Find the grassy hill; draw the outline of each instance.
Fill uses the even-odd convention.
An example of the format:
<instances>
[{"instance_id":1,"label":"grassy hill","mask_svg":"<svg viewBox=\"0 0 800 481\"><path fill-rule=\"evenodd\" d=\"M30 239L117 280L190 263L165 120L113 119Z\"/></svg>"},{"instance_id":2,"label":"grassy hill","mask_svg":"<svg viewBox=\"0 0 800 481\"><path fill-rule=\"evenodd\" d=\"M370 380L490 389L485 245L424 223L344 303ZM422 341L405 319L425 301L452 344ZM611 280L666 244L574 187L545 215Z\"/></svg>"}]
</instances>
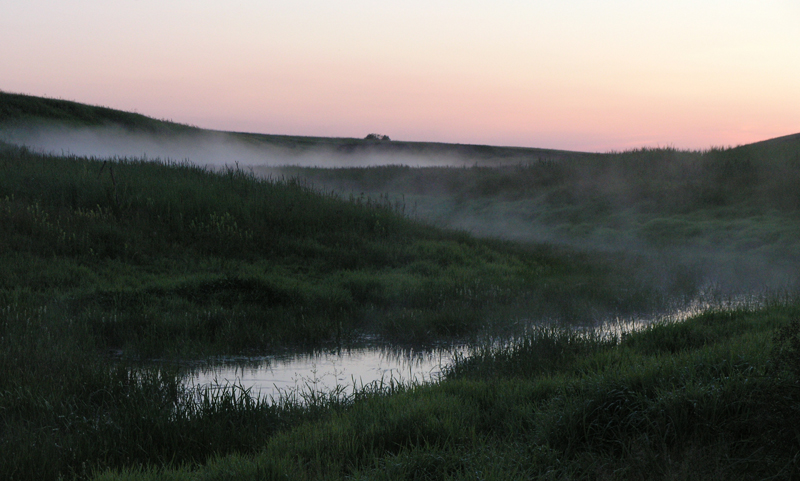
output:
<instances>
[{"instance_id":1,"label":"grassy hill","mask_svg":"<svg viewBox=\"0 0 800 481\"><path fill-rule=\"evenodd\" d=\"M216 453L251 452L265 436L327 415L344 403L324 402L309 407L290 402L272 407L231 391L205 394L204 402L181 386L181 372L134 368L117 358L201 356L207 354L266 353L304 347L343 345L367 335L394 342L429 342L475 336L483 332L510 332L534 317L553 316L585 320L601 311L611 315L650 309L659 304L648 287L637 283L628 263L560 248L477 239L461 232L441 230L400 215L402 207L380 197L346 196L315 190L298 178L264 179L237 169L211 171L195 165L120 159L114 161L47 155L4 143L0 148L0 373L0 470L10 479L86 477L96 468L164 465L168 461L197 463Z\"/></svg>"},{"instance_id":2,"label":"grassy hill","mask_svg":"<svg viewBox=\"0 0 800 481\"><path fill-rule=\"evenodd\" d=\"M44 304L53 302L103 335L109 348L163 351L173 349L226 350L266 349L297 343L318 343L350 338L364 332L381 334L393 340L422 341L474 333L504 318L586 315L594 310L618 313L647 307L647 287L636 288L627 271L610 267L610 260L543 246L520 246L500 241L478 240L463 233L439 230L396 213L400 207L380 198L345 198L311 189L298 179L265 180L235 169L214 173L195 166L136 161L105 161L45 156L9 146L0 153L0 217L2 221L0 294L7 304L26 297Z\"/></svg>"},{"instance_id":3,"label":"grassy hill","mask_svg":"<svg viewBox=\"0 0 800 481\"><path fill-rule=\"evenodd\" d=\"M535 159L523 164L496 168L287 170L288 176L265 178L237 168L212 170L185 163L47 155L0 143L0 418L0 471L9 479L450 479L692 478L743 479L796 475L800 410L797 386L798 309L789 296L624 334L566 327L516 330L533 319L550 318L584 322L657 309L676 298L697 294L692 273L663 282L646 263L653 260L616 249L586 250L561 239L594 239L602 226L617 234L643 236L669 253L682 251L685 239L718 239L722 249L776 256L795 253L798 201L793 186L798 167L794 139L701 153L654 150L605 155L556 153L560 160L535 160L538 150L251 135L253 143L277 142L300 150L324 144L372 149L455 149L461 155ZM117 358L174 357L259 352L347 343L367 334L395 343L474 338L488 331L514 341L476 348L452 367L443 383L432 386L371 385L354 392L269 404L240 389L195 392L183 387L178 370L137 368ZM196 135L198 129L70 102L0 93L0 130L53 122L84 126L112 126L165 136ZM464 232L436 228L409 214L414 195L467 205L470 212L508 210L555 231L560 245L477 238ZM730 246L743 231L759 241L753 246ZM339 193L313 187L309 180L341 183ZM788 272L796 272L796 257L783 256ZM692 230L712 222L709 232ZM559 233L566 225L579 233Z\"/></svg>"},{"instance_id":4,"label":"grassy hill","mask_svg":"<svg viewBox=\"0 0 800 481\"><path fill-rule=\"evenodd\" d=\"M65 100L45 98L4 92L0 92L0 124L5 128L16 126L27 126L33 124L57 123L77 127L120 126L133 131L140 131L153 134L170 133L182 133L200 130L187 125L158 120L139 114L116 110L104 107L93 106Z\"/></svg>"},{"instance_id":5,"label":"grassy hill","mask_svg":"<svg viewBox=\"0 0 800 481\"><path fill-rule=\"evenodd\" d=\"M438 156L468 157L474 161L487 161L495 163L518 163L544 156L555 159L579 153L547 149L451 144L427 142L381 141L358 138L336 138L259 134L253 133L225 132L229 137L251 147L263 149L279 149L297 155L313 151L348 155L374 153L412 155L433 157ZM154 119L143 115L63 100L0 92L0 130L21 127L26 128L48 126L79 128L119 127L130 133L154 135L160 137L182 137L197 138L217 132L168 121Z\"/></svg>"},{"instance_id":6,"label":"grassy hill","mask_svg":"<svg viewBox=\"0 0 800 481\"><path fill-rule=\"evenodd\" d=\"M285 168L284 172L308 179L318 185L345 192L384 193L393 199L402 198L419 218L441 225L467 230L479 235L572 246L595 251L634 252L651 257L653 265L682 265L701 276L706 282L721 285L732 291L744 291L766 286L776 288L797 283L800 268L800 136L792 136L740 147L693 152L670 149L644 149L618 153L578 155L557 160L541 159L517 165L454 168L434 167L422 169L403 166L381 166L343 169Z\"/></svg>"}]
</instances>

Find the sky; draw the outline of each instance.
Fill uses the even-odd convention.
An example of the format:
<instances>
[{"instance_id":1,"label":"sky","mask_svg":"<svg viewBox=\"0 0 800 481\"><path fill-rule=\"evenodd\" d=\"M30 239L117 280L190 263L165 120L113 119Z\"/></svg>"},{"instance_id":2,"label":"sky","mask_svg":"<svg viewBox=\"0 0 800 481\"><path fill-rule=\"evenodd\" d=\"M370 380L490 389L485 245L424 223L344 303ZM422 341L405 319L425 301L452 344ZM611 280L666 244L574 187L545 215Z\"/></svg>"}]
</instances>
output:
<instances>
[{"instance_id":1,"label":"sky","mask_svg":"<svg viewBox=\"0 0 800 481\"><path fill-rule=\"evenodd\" d=\"M309 136L358 137L374 132L399 140L521 146L604 152L657 145L694 149L742 144L800 132L800 1L637 0L352 1L162 0L0 0L0 90L76 101L126 110L212 129Z\"/></svg>"}]
</instances>

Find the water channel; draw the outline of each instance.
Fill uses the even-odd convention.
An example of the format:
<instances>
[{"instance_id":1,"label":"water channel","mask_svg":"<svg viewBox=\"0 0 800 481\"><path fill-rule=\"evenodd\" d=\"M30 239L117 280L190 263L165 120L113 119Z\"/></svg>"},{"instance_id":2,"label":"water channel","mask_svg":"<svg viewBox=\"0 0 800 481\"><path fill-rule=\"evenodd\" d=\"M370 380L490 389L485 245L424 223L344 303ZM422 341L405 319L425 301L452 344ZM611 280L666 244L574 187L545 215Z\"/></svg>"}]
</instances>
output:
<instances>
[{"instance_id":1,"label":"water channel","mask_svg":"<svg viewBox=\"0 0 800 481\"><path fill-rule=\"evenodd\" d=\"M274 400L291 396L299 398L312 393L323 395L338 390L348 393L354 389L374 383L420 383L437 382L456 356L467 356L474 345L459 343L422 347L401 347L373 342L354 346L253 357L220 357L178 364L185 369L184 385L191 388L229 389L233 386L247 390L252 396ZM763 305L764 299L758 296L748 295L724 300L696 300L674 308L669 314L645 318L616 319L593 326L572 326L589 335L618 336L643 328L655 321L679 322L711 309L731 309ZM506 345L514 340L496 339L482 343ZM531 321L530 326L542 325Z\"/></svg>"},{"instance_id":2,"label":"water channel","mask_svg":"<svg viewBox=\"0 0 800 481\"><path fill-rule=\"evenodd\" d=\"M362 346L257 357L227 358L214 358L188 366L184 385L191 387L208 387L214 389L223 389L235 386L248 390L255 397L277 399L282 397L307 395L311 393L324 394L338 389L346 392L374 383L425 383L439 381L444 369L452 362L455 355L467 353L468 346L461 344L421 348L405 348L379 344L367 344Z\"/></svg>"}]
</instances>

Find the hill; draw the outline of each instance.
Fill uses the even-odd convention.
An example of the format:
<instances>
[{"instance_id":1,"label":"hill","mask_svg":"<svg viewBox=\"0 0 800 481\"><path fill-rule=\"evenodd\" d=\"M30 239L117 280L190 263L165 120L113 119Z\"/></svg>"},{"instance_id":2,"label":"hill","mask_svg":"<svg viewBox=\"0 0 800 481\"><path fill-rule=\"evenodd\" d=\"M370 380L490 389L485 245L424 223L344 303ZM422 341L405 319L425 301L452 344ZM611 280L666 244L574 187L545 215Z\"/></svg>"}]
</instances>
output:
<instances>
[{"instance_id":1,"label":"hill","mask_svg":"<svg viewBox=\"0 0 800 481\"><path fill-rule=\"evenodd\" d=\"M206 404L195 404L196 397L181 384L182 371L140 368L136 361L149 358L191 359L210 354L265 354L303 348L344 347L365 338L387 342L426 343L518 332L540 316L586 321L603 312L611 316L658 307L659 297L636 280L628 260L591 256L568 249L477 239L463 232L438 229L401 215L402 207L383 197L345 196L315 190L298 178L265 179L235 168L214 171L191 164L122 159L112 161L35 153L23 147L0 144L0 373L0 471L15 479L86 477L93 469L157 464L166 456L180 462L201 461L214 453L244 451L261 436L325 415L334 406L324 403L311 408L292 402L272 406L242 395L206 392ZM207 432L215 440L181 454L151 436L191 436L190 447L202 438L185 421ZM243 420L250 428L228 430ZM220 436L219 428L234 436Z\"/></svg>"},{"instance_id":2,"label":"hill","mask_svg":"<svg viewBox=\"0 0 800 481\"><path fill-rule=\"evenodd\" d=\"M0 470L7 479L507 479L793 478L798 472L800 310L791 294L750 297L740 307L712 310L678 323L658 322L634 333L623 322L592 330L591 325L683 304L704 292L703 277L678 260L690 249L738 268L739 258L761 257L745 274L760 293L779 274L798 275L798 139L789 139L697 153L660 149L608 154L552 153L547 159L536 150L407 143L409 150L454 152L495 166L424 168L397 166L345 169L279 168L280 176L261 176L226 159L215 169L185 162L47 154L0 142L0 430ZM194 390L184 385L181 369L141 366L143 358L191 359L210 354L246 354L331 346L346 349L349 343L375 338L394 343L431 343L457 339L474 341L469 356L460 356L439 385L403 386L390 382L322 393L314 391L270 403L239 387ZM57 123L71 135L87 127L103 135L124 130L149 138L204 138L214 133L113 110L2 93L0 134ZM335 155L350 156L405 143L230 134L250 143L303 151L347 145ZM491 235L527 239L522 243L433 226L424 219L499 226ZM526 227L550 243L531 242ZM564 321L546 328L536 322L543 319Z\"/></svg>"},{"instance_id":3,"label":"hill","mask_svg":"<svg viewBox=\"0 0 800 481\"><path fill-rule=\"evenodd\" d=\"M90 128L94 129L111 128L121 129L130 134L144 134L164 139L172 138L176 140L187 138L196 140L210 137L217 138L223 133L229 141L241 142L243 146L270 151L278 151L294 156L318 152L346 155L375 154L432 157L447 156L457 158L468 158L472 161L488 161L492 163L517 163L541 157L556 158L578 154L573 152L548 149L452 144L428 142L383 141L360 138L335 138L213 131L168 121L154 119L143 115L63 100L0 92L0 130L58 128L63 129Z\"/></svg>"},{"instance_id":4,"label":"hill","mask_svg":"<svg viewBox=\"0 0 800 481\"><path fill-rule=\"evenodd\" d=\"M296 177L318 189L361 198L365 195L405 209L402 213L430 223L467 231L480 236L559 245L584 250L649 255L651 265L662 265L661 284L670 288L691 278L695 285L715 285L739 292L762 288L780 288L797 283L800 259L800 195L795 187L800 183L800 135L792 135L732 148L686 151L667 148L596 154L539 149L214 132L101 107L94 107L66 101L0 93L0 133L12 142L26 139L54 152L70 152L83 146L101 157L138 157L147 152L163 153L161 158L184 159L215 168L236 165L261 177Z\"/></svg>"}]
</instances>

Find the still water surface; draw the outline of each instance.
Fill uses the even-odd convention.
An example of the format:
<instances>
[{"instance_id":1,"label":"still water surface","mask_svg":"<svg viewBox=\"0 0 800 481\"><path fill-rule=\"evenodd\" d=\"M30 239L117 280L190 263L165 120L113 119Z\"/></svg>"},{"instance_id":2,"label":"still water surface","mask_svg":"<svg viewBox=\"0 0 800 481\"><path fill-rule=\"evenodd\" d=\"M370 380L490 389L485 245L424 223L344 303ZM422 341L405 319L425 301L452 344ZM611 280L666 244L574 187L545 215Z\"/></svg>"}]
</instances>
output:
<instances>
[{"instance_id":1,"label":"still water surface","mask_svg":"<svg viewBox=\"0 0 800 481\"><path fill-rule=\"evenodd\" d=\"M353 388L375 383L422 383L439 381L444 368L450 364L456 354L466 352L468 346L462 345L428 348L399 348L382 345L367 345L344 349L318 350L313 352L259 357L235 358L217 358L190 366L185 385L192 387L226 388L235 385L249 390L252 395L263 398L277 398L291 394L326 393L339 389L351 392Z\"/></svg>"},{"instance_id":2,"label":"still water surface","mask_svg":"<svg viewBox=\"0 0 800 481\"><path fill-rule=\"evenodd\" d=\"M311 393L323 394L342 389L349 393L352 389L373 383L421 383L438 381L456 356L468 356L474 345L464 343L432 347L399 347L382 344L370 344L354 347L256 357L232 357L207 359L201 362L187 363L186 387L223 389L235 386L246 389L255 397L276 399L290 395L300 396ZM592 335L621 337L626 333L641 329L655 321L679 322L708 310L721 309L726 310L763 305L764 299L758 296L748 295L724 299L701 298L675 307L669 314L647 318L617 319L592 326L573 327ZM495 340L487 344L506 345L514 340ZM531 321L531 325L542 325Z\"/></svg>"}]
</instances>

